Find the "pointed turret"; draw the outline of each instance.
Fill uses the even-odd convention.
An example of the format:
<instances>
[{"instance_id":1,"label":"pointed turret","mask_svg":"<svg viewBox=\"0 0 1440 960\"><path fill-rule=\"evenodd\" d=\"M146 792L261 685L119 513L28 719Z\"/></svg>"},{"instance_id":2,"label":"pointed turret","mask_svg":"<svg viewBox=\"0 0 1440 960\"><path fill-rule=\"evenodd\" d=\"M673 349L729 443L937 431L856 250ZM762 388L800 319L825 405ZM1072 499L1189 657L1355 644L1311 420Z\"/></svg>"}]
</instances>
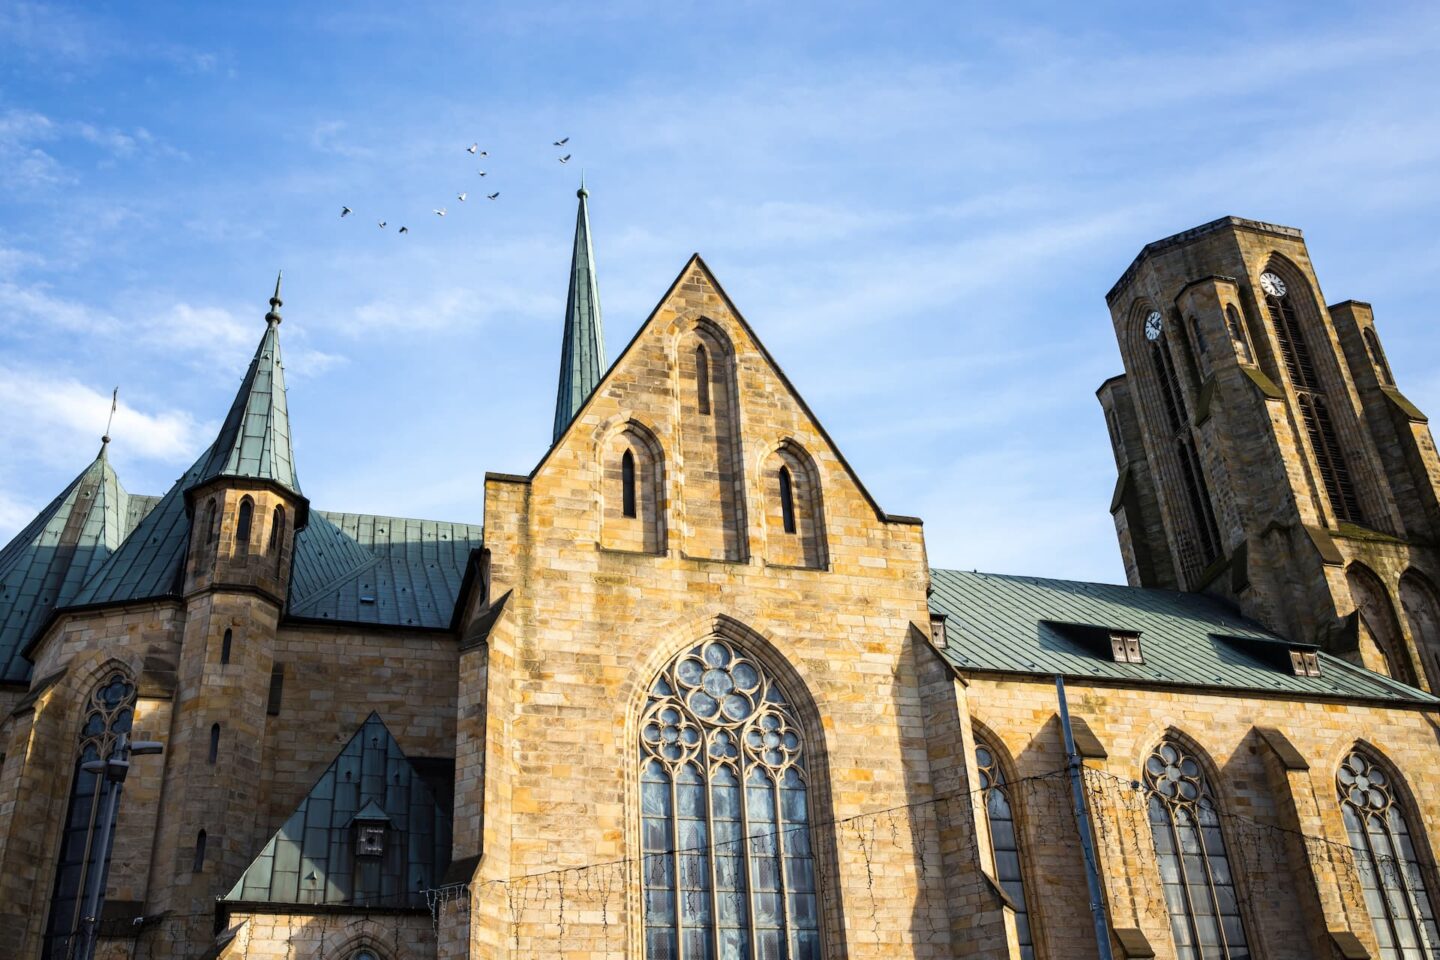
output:
<instances>
[{"instance_id":1,"label":"pointed turret","mask_svg":"<svg viewBox=\"0 0 1440 960\"><path fill-rule=\"evenodd\" d=\"M270 481L298 496L300 487L294 465L279 336L282 279L278 277L265 319L267 326L215 443L195 485L204 484L218 477L230 477Z\"/></svg>"},{"instance_id":2,"label":"pointed turret","mask_svg":"<svg viewBox=\"0 0 1440 960\"><path fill-rule=\"evenodd\" d=\"M7 545L0 549L0 681L25 680L30 668L21 653L55 610L73 602L83 586L117 548L156 500L128 495L107 459L108 435L91 463Z\"/></svg>"},{"instance_id":3,"label":"pointed turret","mask_svg":"<svg viewBox=\"0 0 1440 960\"><path fill-rule=\"evenodd\" d=\"M568 292L552 443L558 440L598 384L605 370L605 358L600 306L589 226L587 202L588 194L582 182L577 194L579 200Z\"/></svg>"}]
</instances>

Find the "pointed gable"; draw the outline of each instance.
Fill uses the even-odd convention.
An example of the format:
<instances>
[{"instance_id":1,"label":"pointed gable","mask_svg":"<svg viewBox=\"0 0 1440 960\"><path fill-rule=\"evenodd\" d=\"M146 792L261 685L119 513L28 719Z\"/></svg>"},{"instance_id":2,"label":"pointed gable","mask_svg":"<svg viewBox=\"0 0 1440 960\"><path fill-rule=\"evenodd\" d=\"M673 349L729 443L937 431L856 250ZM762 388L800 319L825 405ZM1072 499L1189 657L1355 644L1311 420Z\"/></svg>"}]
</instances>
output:
<instances>
[{"instance_id":1,"label":"pointed gable","mask_svg":"<svg viewBox=\"0 0 1440 960\"><path fill-rule=\"evenodd\" d=\"M587 202L588 194L583 185L577 192L579 200L568 292L552 442L558 440L598 384L605 370L605 355L599 298L590 233Z\"/></svg>"},{"instance_id":2,"label":"pointed gable","mask_svg":"<svg viewBox=\"0 0 1440 960\"><path fill-rule=\"evenodd\" d=\"M197 485L221 476L269 480L296 494L301 493L292 451L284 374L279 338L280 284L277 278L276 290L270 301L271 309L266 316L267 326L206 463L202 467Z\"/></svg>"},{"instance_id":3,"label":"pointed gable","mask_svg":"<svg viewBox=\"0 0 1440 960\"><path fill-rule=\"evenodd\" d=\"M106 455L105 444L98 455L25 529L0 551L0 680L15 681L27 679L31 668L21 654L54 610L74 602L85 584L123 542L130 520L150 498L132 498L126 493Z\"/></svg>"},{"instance_id":4,"label":"pointed gable","mask_svg":"<svg viewBox=\"0 0 1440 960\"><path fill-rule=\"evenodd\" d=\"M424 907L426 890L437 885L447 868L450 849L450 814L377 715L372 712L279 830L268 841L223 900L237 902L370 905L380 907ZM381 852L365 854L357 849L357 827L379 829Z\"/></svg>"}]
</instances>

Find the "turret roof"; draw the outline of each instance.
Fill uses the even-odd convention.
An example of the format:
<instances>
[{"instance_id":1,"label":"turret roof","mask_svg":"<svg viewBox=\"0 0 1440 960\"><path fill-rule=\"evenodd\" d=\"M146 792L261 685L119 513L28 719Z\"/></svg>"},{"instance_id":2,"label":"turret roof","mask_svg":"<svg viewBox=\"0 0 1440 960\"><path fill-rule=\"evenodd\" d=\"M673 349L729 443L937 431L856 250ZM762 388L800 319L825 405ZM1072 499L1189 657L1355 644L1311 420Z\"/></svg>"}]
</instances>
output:
<instances>
[{"instance_id":1,"label":"turret roof","mask_svg":"<svg viewBox=\"0 0 1440 960\"><path fill-rule=\"evenodd\" d=\"M579 200L568 292L552 442L558 441L583 404L599 383L606 369L600 305L588 216L588 193L582 184L577 193Z\"/></svg>"}]
</instances>

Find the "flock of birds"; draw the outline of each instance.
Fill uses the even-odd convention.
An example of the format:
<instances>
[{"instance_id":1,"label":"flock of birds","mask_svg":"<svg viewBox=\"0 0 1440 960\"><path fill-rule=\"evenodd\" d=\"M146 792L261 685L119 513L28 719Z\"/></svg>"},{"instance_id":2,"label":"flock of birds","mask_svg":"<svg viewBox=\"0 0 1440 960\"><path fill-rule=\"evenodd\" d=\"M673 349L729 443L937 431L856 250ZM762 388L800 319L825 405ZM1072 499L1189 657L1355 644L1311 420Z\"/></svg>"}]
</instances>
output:
<instances>
[{"instance_id":1,"label":"flock of birds","mask_svg":"<svg viewBox=\"0 0 1440 960\"><path fill-rule=\"evenodd\" d=\"M465 152L479 159L489 157L488 151L481 149L478 141L465 148ZM339 218L344 219L355 212L353 208L347 205L342 205ZM569 143L569 135L553 141L552 147L563 148ZM434 215L444 218L447 214L447 208L443 206L433 209ZM560 164L567 164L572 156L569 152L556 158ZM467 201L469 193L463 190L457 193L457 200L462 203ZM485 195L487 200L494 201L500 197L499 190ZM378 227L382 230L388 228L388 220L377 220ZM398 230L398 234L408 234L410 230L409 226L401 225ZM482 169L477 171L482 178L487 176L487 172Z\"/></svg>"}]
</instances>

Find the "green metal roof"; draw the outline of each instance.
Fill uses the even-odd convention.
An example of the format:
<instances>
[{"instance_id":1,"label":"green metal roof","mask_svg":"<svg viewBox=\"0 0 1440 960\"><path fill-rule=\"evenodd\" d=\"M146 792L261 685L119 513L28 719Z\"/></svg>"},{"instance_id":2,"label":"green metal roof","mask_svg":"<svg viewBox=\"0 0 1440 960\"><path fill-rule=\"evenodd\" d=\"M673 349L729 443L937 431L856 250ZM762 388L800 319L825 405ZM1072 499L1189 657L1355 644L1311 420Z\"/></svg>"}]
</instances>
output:
<instances>
[{"instance_id":1,"label":"green metal roof","mask_svg":"<svg viewBox=\"0 0 1440 960\"><path fill-rule=\"evenodd\" d=\"M1319 696L1440 703L1434 696L1322 653L1321 677L1300 677L1261 656L1267 643L1288 646L1286 639L1247 619L1221 600L1200 594L1051 579L932 569L931 611L946 615L944 657L960 670L1135 681L1149 684L1231 688L1296 696ZM1075 638L1078 632L1063 625L1087 626L1139 633L1143 664L1116 663Z\"/></svg>"},{"instance_id":2,"label":"green metal roof","mask_svg":"<svg viewBox=\"0 0 1440 960\"><path fill-rule=\"evenodd\" d=\"M558 441L585 401L598 385L606 369L600 306L588 217L587 192L582 184L577 193L579 200L562 345L562 356L557 395L552 442Z\"/></svg>"},{"instance_id":3,"label":"green metal roof","mask_svg":"<svg viewBox=\"0 0 1440 960\"><path fill-rule=\"evenodd\" d=\"M355 514L312 511L309 525L297 534L288 615L296 618L379 625L450 628L470 554L481 545L482 527L478 525Z\"/></svg>"},{"instance_id":4,"label":"green metal roof","mask_svg":"<svg viewBox=\"0 0 1440 960\"><path fill-rule=\"evenodd\" d=\"M15 681L27 679L31 667L20 655L33 635L56 608L72 603L84 585L120 545L129 528L155 503L151 498L128 496L108 460L104 443L98 456L0 552L0 680Z\"/></svg>"},{"instance_id":5,"label":"green metal roof","mask_svg":"<svg viewBox=\"0 0 1440 960\"><path fill-rule=\"evenodd\" d=\"M269 840L222 901L312 904L349 904L394 907L424 907L426 890L436 886L448 866L450 850L450 812L405 754L378 715L372 712L279 830ZM356 855L355 821L385 828L383 855L370 857Z\"/></svg>"},{"instance_id":6,"label":"green metal roof","mask_svg":"<svg viewBox=\"0 0 1440 960\"><path fill-rule=\"evenodd\" d=\"M279 339L280 284L278 278L275 293L270 301L271 309L266 316L267 326L206 463L195 483L200 484L221 476L270 480L298 495L300 488L294 465L283 367Z\"/></svg>"}]
</instances>

